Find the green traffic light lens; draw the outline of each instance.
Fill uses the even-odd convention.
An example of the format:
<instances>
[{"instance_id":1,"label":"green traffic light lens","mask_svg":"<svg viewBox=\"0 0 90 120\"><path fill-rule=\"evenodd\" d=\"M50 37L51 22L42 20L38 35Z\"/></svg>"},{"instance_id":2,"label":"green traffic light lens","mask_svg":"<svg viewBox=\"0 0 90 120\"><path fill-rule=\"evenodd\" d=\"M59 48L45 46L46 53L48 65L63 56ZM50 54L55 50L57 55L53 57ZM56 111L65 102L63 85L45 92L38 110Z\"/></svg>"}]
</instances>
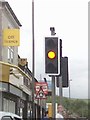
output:
<instances>
[{"instance_id":1,"label":"green traffic light lens","mask_svg":"<svg viewBox=\"0 0 90 120\"><path fill-rule=\"evenodd\" d=\"M49 51L48 54L48 58L50 59L54 59L56 57L56 53L53 51Z\"/></svg>"}]
</instances>

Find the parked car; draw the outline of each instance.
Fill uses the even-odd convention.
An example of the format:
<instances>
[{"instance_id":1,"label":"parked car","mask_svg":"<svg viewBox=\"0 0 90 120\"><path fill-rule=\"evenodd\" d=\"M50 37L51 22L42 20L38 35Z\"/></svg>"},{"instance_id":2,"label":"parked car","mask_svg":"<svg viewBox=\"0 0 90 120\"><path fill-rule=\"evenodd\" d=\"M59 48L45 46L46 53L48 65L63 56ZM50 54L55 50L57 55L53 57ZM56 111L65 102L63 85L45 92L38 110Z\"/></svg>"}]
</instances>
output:
<instances>
[{"instance_id":1,"label":"parked car","mask_svg":"<svg viewBox=\"0 0 90 120\"><path fill-rule=\"evenodd\" d=\"M19 116L13 113L8 112L0 111L0 120L21 120L23 119Z\"/></svg>"}]
</instances>

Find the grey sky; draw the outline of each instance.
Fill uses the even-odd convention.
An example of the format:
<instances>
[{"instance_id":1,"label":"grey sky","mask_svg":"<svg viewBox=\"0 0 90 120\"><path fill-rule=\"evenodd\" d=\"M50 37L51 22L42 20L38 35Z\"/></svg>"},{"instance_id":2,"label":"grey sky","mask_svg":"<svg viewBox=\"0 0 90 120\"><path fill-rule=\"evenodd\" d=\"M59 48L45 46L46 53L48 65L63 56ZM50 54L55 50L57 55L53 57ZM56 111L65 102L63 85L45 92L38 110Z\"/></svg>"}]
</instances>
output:
<instances>
[{"instance_id":1,"label":"grey sky","mask_svg":"<svg viewBox=\"0 0 90 120\"><path fill-rule=\"evenodd\" d=\"M44 78L45 77L49 78L44 72L44 37L50 35L50 30L48 29L52 26L54 26L57 34L62 41L63 51L63 56L68 56L69 62L69 79L72 79L71 86L71 97L78 98L87 98L88 96L88 34L87 36L88 30L88 0L34 0L35 4L35 77L39 80ZM17 17L20 21L22 25L21 30L21 44L19 48L19 55L24 58L28 58L29 66L30 70L32 70L32 0L23 1L21 0L7 0L11 6L15 13ZM64 88L64 96L68 96L68 88Z\"/></svg>"}]
</instances>

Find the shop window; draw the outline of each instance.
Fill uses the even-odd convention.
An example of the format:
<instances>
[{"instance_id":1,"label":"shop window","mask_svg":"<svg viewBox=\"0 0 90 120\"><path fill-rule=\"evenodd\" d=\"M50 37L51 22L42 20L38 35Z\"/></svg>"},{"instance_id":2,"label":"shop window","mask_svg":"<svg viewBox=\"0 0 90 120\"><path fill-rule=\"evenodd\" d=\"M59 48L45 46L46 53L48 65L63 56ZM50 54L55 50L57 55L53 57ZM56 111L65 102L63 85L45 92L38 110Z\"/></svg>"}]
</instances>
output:
<instances>
[{"instance_id":1,"label":"shop window","mask_svg":"<svg viewBox=\"0 0 90 120\"><path fill-rule=\"evenodd\" d=\"M8 112L8 100L4 98L3 101L3 110L7 112Z\"/></svg>"},{"instance_id":2,"label":"shop window","mask_svg":"<svg viewBox=\"0 0 90 120\"><path fill-rule=\"evenodd\" d=\"M3 110L6 112L10 112L15 113L15 102L11 100L4 98L3 99Z\"/></svg>"},{"instance_id":3,"label":"shop window","mask_svg":"<svg viewBox=\"0 0 90 120\"><path fill-rule=\"evenodd\" d=\"M15 113L15 102L11 100L10 99L8 105L9 103L9 112Z\"/></svg>"}]
</instances>

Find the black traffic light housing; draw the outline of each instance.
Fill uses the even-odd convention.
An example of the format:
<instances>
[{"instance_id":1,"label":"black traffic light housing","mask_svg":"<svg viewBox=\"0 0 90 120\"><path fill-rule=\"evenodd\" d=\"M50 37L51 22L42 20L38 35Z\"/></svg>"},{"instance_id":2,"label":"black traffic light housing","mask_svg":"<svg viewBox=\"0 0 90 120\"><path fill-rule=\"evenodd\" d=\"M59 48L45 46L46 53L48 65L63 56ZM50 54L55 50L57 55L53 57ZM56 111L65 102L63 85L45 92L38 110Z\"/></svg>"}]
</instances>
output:
<instances>
[{"instance_id":1,"label":"black traffic light housing","mask_svg":"<svg viewBox=\"0 0 90 120\"><path fill-rule=\"evenodd\" d=\"M58 76L62 76L62 87L68 87L69 76L68 69L68 57L62 57L62 40L60 38L60 75ZM56 79L56 84L58 88L60 84L59 85L60 79L61 78L57 76Z\"/></svg>"},{"instance_id":2,"label":"black traffic light housing","mask_svg":"<svg viewBox=\"0 0 90 120\"><path fill-rule=\"evenodd\" d=\"M60 63L59 50L60 50L59 45L60 45L59 42L58 37L45 37L45 73L51 75L56 75L60 74L60 68L59 70L60 66L60 64L59 61Z\"/></svg>"},{"instance_id":3,"label":"black traffic light housing","mask_svg":"<svg viewBox=\"0 0 90 120\"><path fill-rule=\"evenodd\" d=\"M61 69L62 83L62 87L68 87L69 76L68 73L68 57L62 57L61 60ZM56 80L57 87L59 87L59 84L60 80L58 76L57 78L57 82Z\"/></svg>"},{"instance_id":4,"label":"black traffic light housing","mask_svg":"<svg viewBox=\"0 0 90 120\"><path fill-rule=\"evenodd\" d=\"M61 60L62 58L61 69L62 81L62 87L68 87L69 76L68 73L68 57L62 57Z\"/></svg>"}]
</instances>

